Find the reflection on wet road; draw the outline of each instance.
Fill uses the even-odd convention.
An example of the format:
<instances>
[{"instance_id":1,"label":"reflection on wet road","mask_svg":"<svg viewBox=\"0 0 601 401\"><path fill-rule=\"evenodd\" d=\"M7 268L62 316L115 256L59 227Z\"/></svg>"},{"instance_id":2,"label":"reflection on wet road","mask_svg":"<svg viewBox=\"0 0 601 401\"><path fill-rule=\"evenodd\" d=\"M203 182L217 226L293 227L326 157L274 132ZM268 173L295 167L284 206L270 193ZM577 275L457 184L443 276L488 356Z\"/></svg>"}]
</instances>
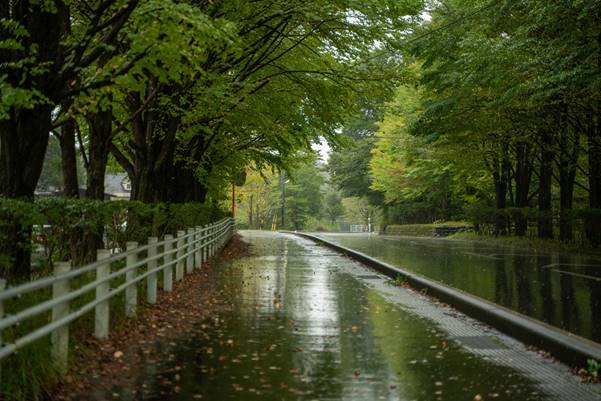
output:
<instances>
[{"instance_id":1,"label":"reflection on wet road","mask_svg":"<svg viewBox=\"0 0 601 401\"><path fill-rule=\"evenodd\" d=\"M287 235L264 232L245 232L242 237L253 245L254 256L241 259L220 267L220 286L233 309L199 325L194 335L168 344L158 344L166 357L160 362L142 369L135 384L114 388L107 394L96 394L97 399L148 400L407 400L473 400L478 393L486 400L563 400L567 394L577 396L579 401L597 399L592 392L600 389L580 386L566 369L525 350L520 345L481 326L447 308L437 306L410 290L392 286L382 277L360 265L306 240Z\"/></svg>"},{"instance_id":2,"label":"reflection on wet road","mask_svg":"<svg viewBox=\"0 0 601 401\"><path fill-rule=\"evenodd\" d=\"M367 254L384 261L491 301L597 342L601 342L601 257L563 253L534 253L509 247L487 246L481 242L459 241L455 240L382 236L363 234L318 234L326 239Z\"/></svg>"}]
</instances>

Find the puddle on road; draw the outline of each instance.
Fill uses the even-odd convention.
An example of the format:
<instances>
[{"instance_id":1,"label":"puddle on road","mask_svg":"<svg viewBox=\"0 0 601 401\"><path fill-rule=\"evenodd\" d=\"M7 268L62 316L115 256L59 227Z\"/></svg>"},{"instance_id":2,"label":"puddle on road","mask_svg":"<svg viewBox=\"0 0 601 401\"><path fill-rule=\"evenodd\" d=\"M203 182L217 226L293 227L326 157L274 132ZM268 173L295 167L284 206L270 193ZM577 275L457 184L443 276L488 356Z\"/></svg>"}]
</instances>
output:
<instances>
[{"instance_id":1,"label":"puddle on road","mask_svg":"<svg viewBox=\"0 0 601 401\"><path fill-rule=\"evenodd\" d=\"M235 312L229 312L198 325L194 335L175 344L158 344L165 356L160 362L146 365L137 375L135 382L115 387L108 392L97 392L90 398L100 400L273 400L427 400L470 401L478 393L486 400L522 401L548 399L531 381L510 368L496 365L466 351L430 322L386 301L378 292L344 271L340 264L345 262L344 258L319 258L322 248L308 247L296 239L269 233L245 233L245 239L251 242L257 256L243 259L223 267L222 283L225 295Z\"/></svg>"}]
</instances>

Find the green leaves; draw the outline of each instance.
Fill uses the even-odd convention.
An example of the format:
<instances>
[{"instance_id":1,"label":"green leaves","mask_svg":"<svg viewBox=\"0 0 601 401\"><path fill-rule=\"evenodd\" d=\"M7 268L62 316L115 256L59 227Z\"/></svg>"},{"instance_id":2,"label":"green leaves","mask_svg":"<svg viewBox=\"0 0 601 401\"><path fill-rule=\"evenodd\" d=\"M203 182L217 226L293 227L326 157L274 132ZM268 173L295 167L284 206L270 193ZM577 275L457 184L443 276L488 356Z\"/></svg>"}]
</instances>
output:
<instances>
[{"instance_id":1,"label":"green leaves","mask_svg":"<svg viewBox=\"0 0 601 401\"><path fill-rule=\"evenodd\" d=\"M214 20L207 16L197 7L182 3L177 3L169 1L144 1L132 15L132 20L127 32L130 48L127 54L128 58L134 58L138 55L144 55L140 62L133 68L127 78L133 78L151 75L158 78L161 83L178 82L184 78L203 71L201 67L205 61L208 52L214 48L225 47L232 45L234 41L234 25L224 20Z\"/></svg>"},{"instance_id":2,"label":"green leaves","mask_svg":"<svg viewBox=\"0 0 601 401\"><path fill-rule=\"evenodd\" d=\"M10 110L14 108L19 109L32 109L36 103L45 102L45 97L37 90L26 89L12 86L6 79L6 75L0 75L0 121L9 119L10 115Z\"/></svg>"},{"instance_id":3,"label":"green leaves","mask_svg":"<svg viewBox=\"0 0 601 401\"><path fill-rule=\"evenodd\" d=\"M307 221L311 216L319 216L322 208L322 200L321 187L324 181L316 165L314 159L302 165L292 173L289 182L286 177L282 178L288 182L280 184L285 187L286 198L285 203L286 218L289 226L296 230L300 230L304 228Z\"/></svg>"}]
</instances>

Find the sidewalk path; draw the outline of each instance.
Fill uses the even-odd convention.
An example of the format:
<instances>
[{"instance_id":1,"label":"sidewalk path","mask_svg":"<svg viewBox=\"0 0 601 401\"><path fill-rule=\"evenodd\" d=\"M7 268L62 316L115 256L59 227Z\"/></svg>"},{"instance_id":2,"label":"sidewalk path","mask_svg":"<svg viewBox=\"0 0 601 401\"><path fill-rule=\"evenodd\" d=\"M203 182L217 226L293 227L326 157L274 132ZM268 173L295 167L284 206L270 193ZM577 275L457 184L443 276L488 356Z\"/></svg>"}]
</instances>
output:
<instances>
[{"instance_id":1,"label":"sidewalk path","mask_svg":"<svg viewBox=\"0 0 601 401\"><path fill-rule=\"evenodd\" d=\"M565 367L528 350L521 344L409 289L393 286L383 277L359 264L311 242L291 235L250 231L242 233L244 239L252 244L254 255L223 265L218 284L231 309L199 325L193 335L174 342L155 344L164 356L160 362L146 365L133 383L117 383L109 392L97 391L89 397L98 400L340 400L429 400L468 401L476 399L516 401L533 400L601 400L601 386L584 385Z\"/></svg>"}]
</instances>

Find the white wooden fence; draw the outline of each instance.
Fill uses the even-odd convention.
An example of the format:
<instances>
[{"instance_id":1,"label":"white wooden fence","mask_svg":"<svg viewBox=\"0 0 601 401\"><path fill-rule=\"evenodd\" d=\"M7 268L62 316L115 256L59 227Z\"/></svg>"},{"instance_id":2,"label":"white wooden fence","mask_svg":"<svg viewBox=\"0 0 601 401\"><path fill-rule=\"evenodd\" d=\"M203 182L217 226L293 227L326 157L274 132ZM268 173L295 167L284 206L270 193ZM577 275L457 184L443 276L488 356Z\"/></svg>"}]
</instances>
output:
<instances>
[{"instance_id":1,"label":"white wooden fence","mask_svg":"<svg viewBox=\"0 0 601 401\"><path fill-rule=\"evenodd\" d=\"M202 227L191 228L186 231L178 231L177 236L167 235L160 243L157 238L148 238L148 245L140 246L135 242L128 242L126 251L111 255L108 250L98 250L96 262L71 270L69 263L57 263L53 275L10 288L5 288L5 281L0 279L0 360L14 353L31 343L47 335L51 336L52 356L58 368L64 372L67 368L69 341L69 324L92 310L95 314L94 334L97 339L108 339L110 323L109 300L125 291L125 315L130 317L136 314L138 283L146 279L146 301L153 305L157 300L157 282L161 271L163 281L162 286L164 291L170 292L173 288L174 271L176 281L182 280L185 273L190 273L213 255L228 242L234 232L235 219L227 218L216 223ZM51 298L9 315L5 315L4 302L49 287L53 288ZM2 342L2 331L41 314L52 312L48 323L7 343ZM70 280L95 271L95 280L76 289L70 289ZM95 290L95 296L93 300L73 310L69 303ZM111 280L125 276L124 283L111 289ZM125 266L113 272L110 265L125 261Z\"/></svg>"},{"instance_id":2,"label":"white wooden fence","mask_svg":"<svg viewBox=\"0 0 601 401\"><path fill-rule=\"evenodd\" d=\"M371 232L371 226L369 225L350 225L349 230L352 233L358 233Z\"/></svg>"}]
</instances>

